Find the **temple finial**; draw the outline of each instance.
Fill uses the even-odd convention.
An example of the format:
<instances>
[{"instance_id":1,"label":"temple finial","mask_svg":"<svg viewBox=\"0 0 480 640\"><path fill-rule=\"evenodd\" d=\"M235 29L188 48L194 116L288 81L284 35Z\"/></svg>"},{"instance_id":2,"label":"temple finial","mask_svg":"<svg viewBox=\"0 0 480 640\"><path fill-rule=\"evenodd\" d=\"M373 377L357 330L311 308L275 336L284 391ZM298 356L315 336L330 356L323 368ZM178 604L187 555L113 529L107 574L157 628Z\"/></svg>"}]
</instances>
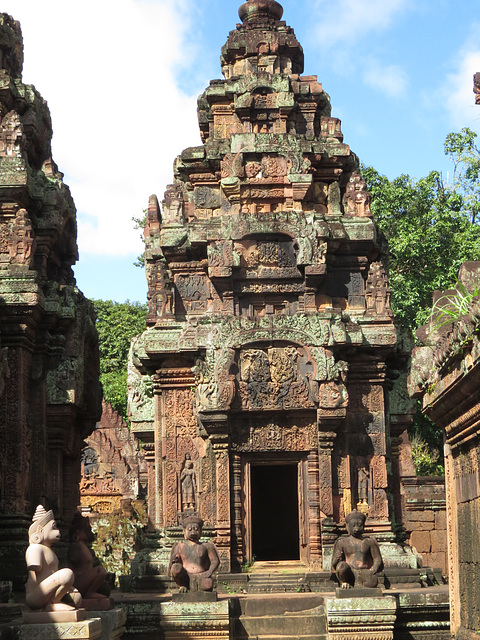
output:
<instances>
[{"instance_id":1,"label":"temple finial","mask_svg":"<svg viewBox=\"0 0 480 640\"><path fill-rule=\"evenodd\" d=\"M239 16L243 23L260 22L266 22L270 20L281 20L283 13L283 7L275 0L248 0L239 7Z\"/></svg>"}]
</instances>

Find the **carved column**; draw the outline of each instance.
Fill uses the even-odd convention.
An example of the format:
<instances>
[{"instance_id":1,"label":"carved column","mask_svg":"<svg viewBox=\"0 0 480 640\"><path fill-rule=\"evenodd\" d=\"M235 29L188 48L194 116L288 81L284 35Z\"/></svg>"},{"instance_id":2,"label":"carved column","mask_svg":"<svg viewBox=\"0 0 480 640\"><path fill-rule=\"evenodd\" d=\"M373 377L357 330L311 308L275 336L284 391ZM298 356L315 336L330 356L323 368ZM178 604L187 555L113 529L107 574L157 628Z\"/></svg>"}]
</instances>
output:
<instances>
[{"instance_id":1,"label":"carved column","mask_svg":"<svg viewBox=\"0 0 480 640\"><path fill-rule=\"evenodd\" d=\"M158 526L177 527L181 518L182 505L180 495L180 475L187 456L193 461L194 473L198 475L199 459L200 454L196 446L197 430L197 423L194 410L194 395L192 390L194 379L191 367L180 367L176 369L162 369L157 371L154 387L157 399L156 404L155 449L156 482L155 491L159 498L155 500ZM196 511L200 506L196 504Z\"/></svg>"},{"instance_id":2,"label":"carved column","mask_svg":"<svg viewBox=\"0 0 480 640\"><path fill-rule=\"evenodd\" d=\"M449 581L450 609L450 617L451 631L456 637L462 624L460 616L461 610L461 592L459 582L460 573L459 560L458 513L458 506L457 483L455 469L455 462L451 447L447 442L444 446L445 460L445 480L447 489L446 494L447 527L448 541L448 559Z\"/></svg>"},{"instance_id":3,"label":"carved column","mask_svg":"<svg viewBox=\"0 0 480 640\"><path fill-rule=\"evenodd\" d=\"M319 477L319 508L324 517L333 517L333 501L332 470L332 455L336 433L333 431L324 431L320 430L318 435L319 439L318 457Z\"/></svg>"},{"instance_id":4,"label":"carved column","mask_svg":"<svg viewBox=\"0 0 480 640\"><path fill-rule=\"evenodd\" d=\"M232 493L233 507L232 554L232 569L240 569L244 562L242 525L242 495L241 458L239 454L234 453L232 456ZM317 470L317 492L318 490L318 468Z\"/></svg>"},{"instance_id":5,"label":"carved column","mask_svg":"<svg viewBox=\"0 0 480 640\"><path fill-rule=\"evenodd\" d=\"M147 510L148 516L151 522L158 526L162 519L160 508L161 504L160 493L159 488L162 484L158 484L156 478L157 468L161 469L160 465L155 465L156 456L154 443L143 443L143 449L147 466Z\"/></svg>"},{"instance_id":6,"label":"carved column","mask_svg":"<svg viewBox=\"0 0 480 640\"><path fill-rule=\"evenodd\" d=\"M322 550L321 546L320 513L319 471L319 458L318 451L311 451L307 457L308 488L309 546L310 552L309 557L310 569L321 568L321 562Z\"/></svg>"},{"instance_id":7,"label":"carved column","mask_svg":"<svg viewBox=\"0 0 480 640\"><path fill-rule=\"evenodd\" d=\"M200 413L198 417L207 433L215 455L215 476L214 485L215 489L216 517L215 527L216 537L215 541L221 562L220 572L231 572L231 526L230 477L228 430L228 417L226 413L212 412L210 413Z\"/></svg>"},{"instance_id":8,"label":"carved column","mask_svg":"<svg viewBox=\"0 0 480 640\"><path fill-rule=\"evenodd\" d=\"M231 537L230 514L230 491L229 464L228 441L217 442L217 441L213 443L216 462L216 485L217 501L216 544L221 562L221 570L230 572L230 547Z\"/></svg>"}]
</instances>

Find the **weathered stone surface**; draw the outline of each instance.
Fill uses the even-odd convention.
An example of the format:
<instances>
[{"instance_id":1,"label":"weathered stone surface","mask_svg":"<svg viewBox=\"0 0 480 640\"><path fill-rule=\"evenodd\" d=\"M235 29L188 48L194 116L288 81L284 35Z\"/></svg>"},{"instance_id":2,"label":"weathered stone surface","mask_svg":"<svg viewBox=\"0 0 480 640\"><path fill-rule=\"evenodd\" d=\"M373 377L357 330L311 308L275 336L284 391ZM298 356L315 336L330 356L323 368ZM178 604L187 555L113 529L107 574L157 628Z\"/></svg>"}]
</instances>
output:
<instances>
[{"instance_id":1,"label":"weathered stone surface","mask_svg":"<svg viewBox=\"0 0 480 640\"><path fill-rule=\"evenodd\" d=\"M100 619L96 618L91 620L85 620L81 622L59 623L31 624L23 624L18 627L17 633L20 640L52 640L52 638L63 640L96 640L100 638L102 631Z\"/></svg>"},{"instance_id":2,"label":"weathered stone surface","mask_svg":"<svg viewBox=\"0 0 480 640\"><path fill-rule=\"evenodd\" d=\"M108 611L87 611L87 619L100 619L101 623L101 633L100 640L118 640L124 635L127 616L126 611L119 608Z\"/></svg>"},{"instance_id":3,"label":"weathered stone surface","mask_svg":"<svg viewBox=\"0 0 480 640\"><path fill-rule=\"evenodd\" d=\"M253 559L300 559L312 570L321 569L335 538L322 539L321 522L328 518L338 524L359 504L368 516L367 531L388 544L394 539L392 521L401 522L400 478L414 475L406 429L413 411L402 369L406 351L392 318L388 280L358 160L343 141L340 121L331 116L330 100L315 76L303 76L303 52L291 28L281 21L279 5L269 0L248 0L240 10L242 22L229 35L220 57L224 79L212 81L197 102L202 145L184 150L174 163L174 183L167 188L161 208L155 195L149 201L145 231L149 310L146 331L133 342L129 367L129 409L132 428L149 447L149 514L167 551L181 534L179 523L187 513L196 512L205 520L207 534L214 533L223 572L236 571ZM276 520L289 504L283 540L274 532L284 525ZM281 539L276 548L258 538L264 530L268 539ZM157 549L155 559L169 555ZM401 443L392 449L392 438ZM392 501L389 486L397 493Z\"/></svg>"},{"instance_id":4,"label":"weathered stone surface","mask_svg":"<svg viewBox=\"0 0 480 640\"><path fill-rule=\"evenodd\" d=\"M19 23L6 14L0 14L0 66L2 90L0 94L0 293L2 300L0 311L0 435L3 445L0 452L0 466L2 470L0 528L0 562L3 578L13 578L16 588L22 588L25 576L23 556L26 547L28 522L36 505L45 500L61 521L69 522L78 503L79 455L85 437L91 432L100 413L101 391L98 380L99 370L98 346L92 305L77 288L72 268L77 259L75 205L51 154L52 125L47 104L34 87L22 82L22 39Z\"/></svg>"},{"instance_id":5,"label":"weathered stone surface","mask_svg":"<svg viewBox=\"0 0 480 640\"><path fill-rule=\"evenodd\" d=\"M480 494L479 470L480 466L480 433L478 426L480 418L480 406L478 394L480 379L480 304L478 296L473 296L467 315L460 317L453 323L437 328L433 325L423 327L419 332L420 339L429 340L429 347L419 347L414 351L409 385L411 393L421 399L424 412L441 428L445 429L445 478L447 501L448 557L452 632L455 637L473 637L480 626L480 597L476 582L479 574L478 549L478 538ZM459 272L460 283L471 290L474 282L479 282L480 266L478 262L466 264ZM449 292L435 292L436 309L442 305L442 300L448 304L448 297L465 295L460 288ZM443 537L440 531L432 533L432 552L439 553ZM444 518L439 514L434 523L443 524Z\"/></svg>"},{"instance_id":6,"label":"weathered stone surface","mask_svg":"<svg viewBox=\"0 0 480 640\"><path fill-rule=\"evenodd\" d=\"M396 618L397 603L394 597L390 596L383 597L374 597L346 598L338 599L326 598L326 606L328 637L332 640L345 640L350 637L360 640L392 640Z\"/></svg>"},{"instance_id":7,"label":"weathered stone surface","mask_svg":"<svg viewBox=\"0 0 480 640\"><path fill-rule=\"evenodd\" d=\"M229 610L229 602L225 600L220 602L167 602L159 604L159 623L166 639L206 637L211 638L229 638L230 617Z\"/></svg>"},{"instance_id":8,"label":"weathered stone surface","mask_svg":"<svg viewBox=\"0 0 480 640\"><path fill-rule=\"evenodd\" d=\"M81 456L80 503L83 511L94 515L113 513L130 501L135 500L146 491L147 479L147 469L144 452L140 448L137 440L119 414L103 399L101 417L95 429L86 440Z\"/></svg>"},{"instance_id":9,"label":"weathered stone surface","mask_svg":"<svg viewBox=\"0 0 480 640\"><path fill-rule=\"evenodd\" d=\"M431 535L430 531L413 531L410 537L410 542L413 547L416 548L419 553L429 553L431 550Z\"/></svg>"}]
</instances>

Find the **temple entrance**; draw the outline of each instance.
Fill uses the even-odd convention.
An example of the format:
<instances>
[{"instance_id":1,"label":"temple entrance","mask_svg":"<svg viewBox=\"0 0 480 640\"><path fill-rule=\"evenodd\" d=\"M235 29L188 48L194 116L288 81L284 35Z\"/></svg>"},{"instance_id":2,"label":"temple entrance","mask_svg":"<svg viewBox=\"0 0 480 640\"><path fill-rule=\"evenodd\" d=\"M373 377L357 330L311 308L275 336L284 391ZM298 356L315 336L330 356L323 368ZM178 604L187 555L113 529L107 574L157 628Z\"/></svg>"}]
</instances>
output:
<instances>
[{"instance_id":1,"label":"temple entrance","mask_svg":"<svg viewBox=\"0 0 480 640\"><path fill-rule=\"evenodd\" d=\"M299 515L298 480L298 464L251 465L251 545L252 559L263 561L300 560Z\"/></svg>"}]
</instances>

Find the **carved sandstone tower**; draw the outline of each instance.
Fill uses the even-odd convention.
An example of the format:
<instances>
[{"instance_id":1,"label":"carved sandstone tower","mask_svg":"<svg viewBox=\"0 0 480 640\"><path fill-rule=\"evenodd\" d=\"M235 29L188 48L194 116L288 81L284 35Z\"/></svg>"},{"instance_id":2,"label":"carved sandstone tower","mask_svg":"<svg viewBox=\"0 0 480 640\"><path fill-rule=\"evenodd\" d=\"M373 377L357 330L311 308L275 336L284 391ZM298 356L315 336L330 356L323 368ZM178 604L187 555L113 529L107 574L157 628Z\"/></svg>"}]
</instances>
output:
<instances>
[{"instance_id":1,"label":"carved sandstone tower","mask_svg":"<svg viewBox=\"0 0 480 640\"><path fill-rule=\"evenodd\" d=\"M400 477L414 474L405 432L410 417L398 401L389 412L389 395L398 360L397 333L390 308L387 278L358 160L343 141L339 119L331 117L330 100L315 76L303 76L303 52L291 28L282 21L283 8L273 0L249 0L238 9L242 22L230 34L220 56L224 80L214 80L198 100L198 114L203 146L185 149L174 165L174 183L167 188L161 211L155 195L150 198L145 233L149 307L146 332L133 343L129 382L132 427L146 444L150 464L149 515L168 546L180 533L179 523L186 513L197 511L213 532L224 570L237 570L246 560L299 560L312 569L327 568L335 525L344 521L345 514L357 507L368 515L367 525L383 543L394 539L393 530L400 520Z\"/></svg>"},{"instance_id":2,"label":"carved sandstone tower","mask_svg":"<svg viewBox=\"0 0 480 640\"><path fill-rule=\"evenodd\" d=\"M79 501L80 454L84 437L93 430L100 413L101 391L98 379L98 347L92 306L76 287L72 267L78 258L76 240L76 211L68 188L51 156L52 127L48 106L33 86L22 83L23 47L19 23L5 13L0 15L0 429L0 578L14 581L23 588L25 570L24 552L28 542L28 529L35 506L46 498L59 518L69 521Z\"/></svg>"}]
</instances>

